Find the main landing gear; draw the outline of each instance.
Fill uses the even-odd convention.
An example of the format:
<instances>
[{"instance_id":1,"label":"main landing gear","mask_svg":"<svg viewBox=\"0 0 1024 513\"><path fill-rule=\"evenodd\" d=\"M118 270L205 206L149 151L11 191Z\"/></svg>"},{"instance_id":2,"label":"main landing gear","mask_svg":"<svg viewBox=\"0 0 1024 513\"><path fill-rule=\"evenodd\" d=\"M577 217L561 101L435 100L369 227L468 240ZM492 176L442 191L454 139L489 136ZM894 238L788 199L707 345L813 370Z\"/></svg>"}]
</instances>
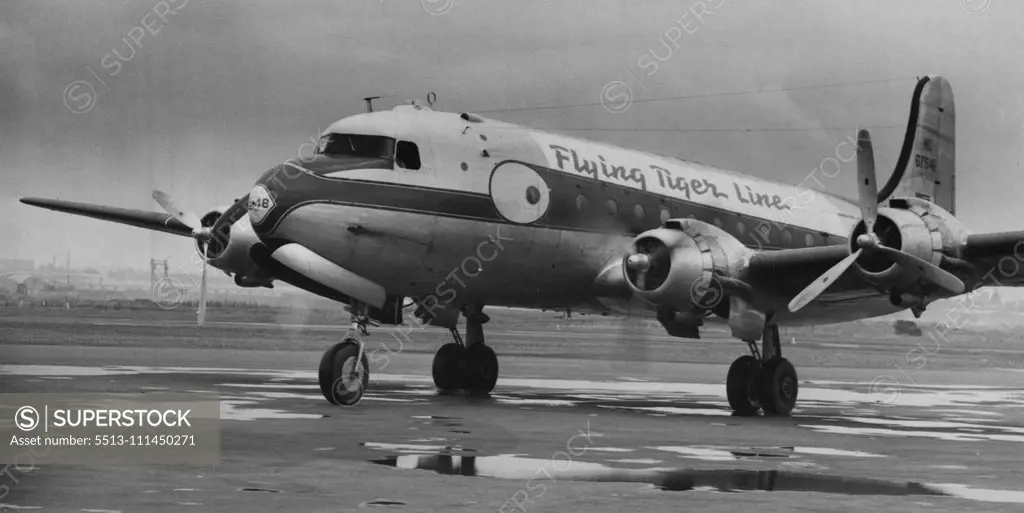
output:
<instances>
[{"instance_id":1,"label":"main landing gear","mask_svg":"<svg viewBox=\"0 0 1024 513\"><path fill-rule=\"evenodd\" d=\"M467 324L465 341L456 329L451 330L454 342L443 345L434 356L432 367L432 375L435 386L443 393L449 393L460 389L473 396L487 396L495 387L499 372L498 359L493 349L484 343L483 326L490 318L482 312L482 308L475 308L471 313L467 313L466 318Z\"/></svg>"},{"instance_id":2,"label":"main landing gear","mask_svg":"<svg viewBox=\"0 0 1024 513\"><path fill-rule=\"evenodd\" d=\"M738 416L755 416L760 408L766 416L788 416L796 404L798 392L798 379L793 365L781 355L778 326L774 325L766 325L762 335L762 351L758 350L756 340L747 340L752 355L741 356L733 362L728 372L726 388L729 404Z\"/></svg>"},{"instance_id":3,"label":"main landing gear","mask_svg":"<svg viewBox=\"0 0 1024 513\"><path fill-rule=\"evenodd\" d=\"M322 395L334 405L351 406L358 404L367 388L370 372L367 358L361 338L368 335L367 325L379 325L367 315L368 306L354 301L350 307L351 317L350 327L343 339L325 352L319 365L318 380Z\"/></svg>"}]
</instances>

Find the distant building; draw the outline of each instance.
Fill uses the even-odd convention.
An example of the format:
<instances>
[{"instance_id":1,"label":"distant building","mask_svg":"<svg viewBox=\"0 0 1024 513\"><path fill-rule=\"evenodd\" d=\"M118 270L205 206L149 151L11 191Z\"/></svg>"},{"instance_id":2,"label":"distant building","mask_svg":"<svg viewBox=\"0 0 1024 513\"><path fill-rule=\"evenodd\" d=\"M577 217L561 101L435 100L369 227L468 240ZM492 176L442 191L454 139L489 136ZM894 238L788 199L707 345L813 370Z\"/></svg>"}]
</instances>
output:
<instances>
[{"instance_id":1,"label":"distant building","mask_svg":"<svg viewBox=\"0 0 1024 513\"><path fill-rule=\"evenodd\" d=\"M0 277L0 295L12 296L18 292L18 288L19 284L16 280L11 279L7 277Z\"/></svg>"},{"instance_id":2,"label":"distant building","mask_svg":"<svg viewBox=\"0 0 1024 513\"><path fill-rule=\"evenodd\" d=\"M9 272L29 272L35 270L35 262L32 260L20 259L0 258L0 273Z\"/></svg>"},{"instance_id":3,"label":"distant building","mask_svg":"<svg viewBox=\"0 0 1024 513\"><path fill-rule=\"evenodd\" d=\"M46 283L41 279L34 277L29 277L18 285L18 293L25 295L34 295L45 290L46 288Z\"/></svg>"}]
</instances>

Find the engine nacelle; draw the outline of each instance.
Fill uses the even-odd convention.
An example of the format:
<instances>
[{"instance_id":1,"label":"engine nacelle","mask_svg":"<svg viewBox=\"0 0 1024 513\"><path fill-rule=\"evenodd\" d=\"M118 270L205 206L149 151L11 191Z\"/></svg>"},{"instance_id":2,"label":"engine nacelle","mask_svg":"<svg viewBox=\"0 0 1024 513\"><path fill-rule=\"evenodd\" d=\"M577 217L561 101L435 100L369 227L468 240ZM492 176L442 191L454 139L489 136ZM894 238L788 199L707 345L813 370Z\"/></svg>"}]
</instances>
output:
<instances>
[{"instance_id":1,"label":"engine nacelle","mask_svg":"<svg viewBox=\"0 0 1024 513\"><path fill-rule=\"evenodd\" d=\"M892 198L887 207L879 208L874 230L882 245L901 250L936 265L940 265L944 255L957 255L966 242L968 231L954 216L931 202L915 198ZM867 281L887 290L904 291L918 293L916 273L898 266L884 254L870 254L861 256L856 265ZM866 232L865 222L861 221L854 228L850 238L851 251L857 251L856 241L858 236Z\"/></svg>"},{"instance_id":2,"label":"engine nacelle","mask_svg":"<svg viewBox=\"0 0 1024 513\"><path fill-rule=\"evenodd\" d=\"M714 309L722 303L724 292L716 277L737 278L742 276L752 252L734 237L714 225L691 219L668 220L662 227L645 232L637 236L632 243L632 253L623 262L623 273L630 288L635 294L656 307L673 309L683 313L704 312Z\"/></svg>"},{"instance_id":3,"label":"engine nacelle","mask_svg":"<svg viewBox=\"0 0 1024 513\"><path fill-rule=\"evenodd\" d=\"M260 240L254 231L247 215L242 215L226 230L220 230L221 233L214 233L208 244L207 260L210 265L225 272L230 276L234 276L236 284L243 287L271 287L272 278L255 264L249 254L250 248ZM206 213L201 219L201 225L205 227L212 227L227 209L227 206ZM197 240L196 249L201 258L203 254L203 243Z\"/></svg>"}]
</instances>

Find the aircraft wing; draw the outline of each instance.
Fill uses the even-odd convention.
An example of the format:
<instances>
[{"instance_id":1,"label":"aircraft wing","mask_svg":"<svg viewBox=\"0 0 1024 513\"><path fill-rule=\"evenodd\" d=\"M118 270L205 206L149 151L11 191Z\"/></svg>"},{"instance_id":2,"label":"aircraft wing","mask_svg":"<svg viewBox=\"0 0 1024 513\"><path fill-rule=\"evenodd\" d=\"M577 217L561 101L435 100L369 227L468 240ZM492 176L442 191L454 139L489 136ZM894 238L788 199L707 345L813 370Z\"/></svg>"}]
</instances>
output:
<instances>
[{"instance_id":1,"label":"aircraft wing","mask_svg":"<svg viewBox=\"0 0 1024 513\"><path fill-rule=\"evenodd\" d=\"M23 198L19 201L25 204L61 212L84 216L153 230L176 235L191 237L192 231L189 227L164 212L156 212L58 200L38 198Z\"/></svg>"},{"instance_id":2,"label":"aircraft wing","mask_svg":"<svg viewBox=\"0 0 1024 513\"><path fill-rule=\"evenodd\" d=\"M1024 231L968 235L959 259L944 259L942 267L963 276L969 290L981 286L1024 286L1024 239ZM851 249L844 244L824 247L763 251L752 256L749 264L747 280L752 286L781 295L794 295L848 255ZM852 267L839 280L850 285L860 279L857 272Z\"/></svg>"},{"instance_id":3,"label":"aircraft wing","mask_svg":"<svg viewBox=\"0 0 1024 513\"><path fill-rule=\"evenodd\" d=\"M1020 273L1024 259L1024 231L1012 231L983 234L973 234L968 236L963 253L963 259L976 267L979 274L980 285L991 286L1019 286L1024 285L1024 273Z\"/></svg>"},{"instance_id":4,"label":"aircraft wing","mask_svg":"<svg viewBox=\"0 0 1024 513\"><path fill-rule=\"evenodd\" d=\"M795 296L809 284L850 254L848 245L834 245L817 247L763 251L754 254L751 258L746 279L751 286L757 289L771 291L772 295ZM840 278L840 282L850 282L860 279L856 272L850 270Z\"/></svg>"}]
</instances>

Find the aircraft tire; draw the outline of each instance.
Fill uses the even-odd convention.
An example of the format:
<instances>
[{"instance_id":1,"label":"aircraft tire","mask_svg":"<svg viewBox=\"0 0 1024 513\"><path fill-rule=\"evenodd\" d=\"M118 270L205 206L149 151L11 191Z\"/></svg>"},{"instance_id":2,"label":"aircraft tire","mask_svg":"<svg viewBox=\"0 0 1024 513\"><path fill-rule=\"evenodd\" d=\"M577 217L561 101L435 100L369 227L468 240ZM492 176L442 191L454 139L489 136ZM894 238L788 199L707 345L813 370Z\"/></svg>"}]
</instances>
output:
<instances>
[{"instance_id":1,"label":"aircraft tire","mask_svg":"<svg viewBox=\"0 0 1024 513\"><path fill-rule=\"evenodd\" d=\"M359 346L355 340L348 339L336 345L337 351L333 354L332 379L330 392L335 404L346 406L354 406L360 402L368 386L369 376L369 368L367 354L363 353L361 360L357 362Z\"/></svg>"},{"instance_id":2,"label":"aircraft tire","mask_svg":"<svg viewBox=\"0 0 1024 513\"><path fill-rule=\"evenodd\" d=\"M798 394L798 380L794 366L787 360L782 358L765 366L761 374L759 388L760 401L765 415L778 416L788 416L795 406Z\"/></svg>"},{"instance_id":3,"label":"aircraft tire","mask_svg":"<svg viewBox=\"0 0 1024 513\"><path fill-rule=\"evenodd\" d=\"M432 363L432 377L436 388L443 392L448 392L460 389L463 385L463 381L460 366L465 350L462 345L453 342L442 345L435 354Z\"/></svg>"},{"instance_id":4,"label":"aircraft tire","mask_svg":"<svg viewBox=\"0 0 1024 513\"><path fill-rule=\"evenodd\" d=\"M318 370L318 383L323 396L332 404L336 405L338 404L332 393L334 359L335 355L346 342L339 342L325 351L320 362Z\"/></svg>"},{"instance_id":5,"label":"aircraft tire","mask_svg":"<svg viewBox=\"0 0 1024 513\"><path fill-rule=\"evenodd\" d=\"M728 372L726 385L728 402L735 413L740 416L752 416L756 415L760 406L755 392L761 368L760 362L751 355L743 355L735 360L731 365Z\"/></svg>"},{"instance_id":6,"label":"aircraft tire","mask_svg":"<svg viewBox=\"0 0 1024 513\"><path fill-rule=\"evenodd\" d=\"M481 343L473 346L466 350L461 360L461 371L464 381L464 387L467 392L478 395L486 395L493 391L497 381L499 372L498 359L495 352L491 347Z\"/></svg>"}]
</instances>

